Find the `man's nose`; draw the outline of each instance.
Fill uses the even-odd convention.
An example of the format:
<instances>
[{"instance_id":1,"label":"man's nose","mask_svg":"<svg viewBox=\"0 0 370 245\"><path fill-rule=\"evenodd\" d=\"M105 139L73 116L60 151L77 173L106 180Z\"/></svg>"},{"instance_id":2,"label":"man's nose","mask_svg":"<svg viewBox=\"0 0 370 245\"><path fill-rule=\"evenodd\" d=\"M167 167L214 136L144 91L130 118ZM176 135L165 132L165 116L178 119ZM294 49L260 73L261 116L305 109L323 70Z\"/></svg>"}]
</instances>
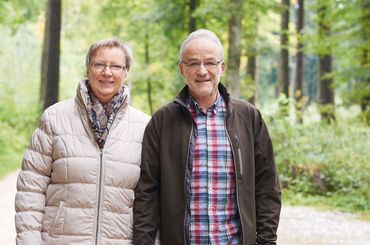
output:
<instances>
[{"instance_id":1,"label":"man's nose","mask_svg":"<svg viewBox=\"0 0 370 245\"><path fill-rule=\"evenodd\" d=\"M200 64L199 69L198 70L199 74L203 75L208 73L208 71L204 64Z\"/></svg>"}]
</instances>

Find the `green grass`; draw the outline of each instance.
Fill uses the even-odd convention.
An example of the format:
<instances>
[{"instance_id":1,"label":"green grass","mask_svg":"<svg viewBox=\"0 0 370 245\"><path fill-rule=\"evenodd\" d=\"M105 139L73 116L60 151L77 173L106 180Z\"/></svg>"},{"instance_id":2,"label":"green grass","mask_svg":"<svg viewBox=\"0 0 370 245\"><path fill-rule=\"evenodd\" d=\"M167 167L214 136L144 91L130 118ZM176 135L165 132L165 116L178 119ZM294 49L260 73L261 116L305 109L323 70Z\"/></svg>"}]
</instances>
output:
<instances>
[{"instance_id":1,"label":"green grass","mask_svg":"<svg viewBox=\"0 0 370 245\"><path fill-rule=\"evenodd\" d=\"M11 172L12 172L20 168L22 159L23 153L15 152L9 151L11 152L5 152L0 154L0 160L1 164L0 171L0 179L1 179Z\"/></svg>"},{"instance_id":2,"label":"green grass","mask_svg":"<svg viewBox=\"0 0 370 245\"><path fill-rule=\"evenodd\" d=\"M16 170L16 169L20 168L23 154L26 148L27 141L26 136L19 135L19 132L13 128L12 128L5 124L1 123L0 126L1 131L0 134L0 179L1 179L6 175L11 172Z\"/></svg>"},{"instance_id":3,"label":"green grass","mask_svg":"<svg viewBox=\"0 0 370 245\"><path fill-rule=\"evenodd\" d=\"M369 209L362 211L359 210L362 209L357 206L364 206L364 202L368 202L368 198L360 195L358 199L354 200L353 197L355 195L342 195L334 194L331 196L309 195L302 193L298 193L288 189L283 189L282 196L283 201L283 205L302 206L309 206L314 207L319 210L328 210L332 211L335 210L355 214L359 219L370 222L370 211Z\"/></svg>"},{"instance_id":4,"label":"green grass","mask_svg":"<svg viewBox=\"0 0 370 245\"><path fill-rule=\"evenodd\" d=\"M283 193L284 202L294 205L301 205L320 206L343 211L362 214L366 219L370 219L370 140L370 128L368 124L357 120L345 120L330 124L320 123L312 123L305 125L292 124L289 120L275 119L268 122L274 145L277 165Z\"/></svg>"},{"instance_id":5,"label":"green grass","mask_svg":"<svg viewBox=\"0 0 370 245\"><path fill-rule=\"evenodd\" d=\"M2 99L0 106L0 180L9 173L19 168L20 168L23 155L26 149L31 134L37 126L40 113L35 104L23 104L21 105L15 102L11 96L13 93L1 91L0 96Z\"/></svg>"},{"instance_id":6,"label":"green grass","mask_svg":"<svg viewBox=\"0 0 370 245\"><path fill-rule=\"evenodd\" d=\"M20 132L15 128L9 125L8 123L0 122L0 180L9 173L14 171L19 168L20 168L22 160L23 154L27 146L27 142L28 140L26 135Z\"/></svg>"},{"instance_id":7,"label":"green grass","mask_svg":"<svg viewBox=\"0 0 370 245\"><path fill-rule=\"evenodd\" d=\"M15 126L10 125L6 122L1 122L0 125L0 179L1 179L10 172L14 171L21 166L22 157L27 146L28 138L29 136L25 133L19 130Z\"/></svg>"}]
</instances>

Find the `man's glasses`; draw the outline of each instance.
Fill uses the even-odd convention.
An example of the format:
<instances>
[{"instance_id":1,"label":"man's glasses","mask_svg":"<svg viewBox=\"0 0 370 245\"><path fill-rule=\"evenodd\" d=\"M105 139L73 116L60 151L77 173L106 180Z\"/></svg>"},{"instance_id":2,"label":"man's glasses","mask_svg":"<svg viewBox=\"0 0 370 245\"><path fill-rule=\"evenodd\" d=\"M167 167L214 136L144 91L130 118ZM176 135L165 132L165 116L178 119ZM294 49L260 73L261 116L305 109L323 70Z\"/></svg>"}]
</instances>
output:
<instances>
[{"instance_id":1,"label":"man's glasses","mask_svg":"<svg viewBox=\"0 0 370 245\"><path fill-rule=\"evenodd\" d=\"M121 72L122 71L126 69L126 67L124 66L112 64L107 64L96 62L98 63L93 63L89 64L93 67L93 69L99 72L101 72L105 71L107 67L108 67L111 72L116 74Z\"/></svg>"},{"instance_id":2,"label":"man's glasses","mask_svg":"<svg viewBox=\"0 0 370 245\"><path fill-rule=\"evenodd\" d=\"M219 60L221 61L208 61L204 63L200 63L199 61L194 61L188 62L182 61L180 62L185 65L190 68L188 69L196 70L200 70L201 65L203 65L207 70L210 69L214 69L223 61Z\"/></svg>"}]
</instances>

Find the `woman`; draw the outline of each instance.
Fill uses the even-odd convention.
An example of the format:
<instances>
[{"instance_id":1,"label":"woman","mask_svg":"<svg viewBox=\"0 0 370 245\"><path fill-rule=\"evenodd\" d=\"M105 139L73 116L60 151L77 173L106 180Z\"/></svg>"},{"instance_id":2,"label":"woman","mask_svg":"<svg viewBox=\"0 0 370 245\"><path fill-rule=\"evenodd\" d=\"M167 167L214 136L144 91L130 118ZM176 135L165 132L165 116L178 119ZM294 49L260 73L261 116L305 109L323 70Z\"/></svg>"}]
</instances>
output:
<instances>
[{"instance_id":1,"label":"woman","mask_svg":"<svg viewBox=\"0 0 370 245\"><path fill-rule=\"evenodd\" d=\"M34 132L24 157L17 184L17 192L15 201L16 215L17 244L33 245L38 244L131 244L132 234L132 210L135 188L140 174L141 148L143 133L149 117L129 105L129 90L123 83L127 78L132 62L131 50L118 39L99 40L91 46L86 57L86 69L87 79L80 81L75 98L60 102L46 109L41 118L39 126Z\"/></svg>"}]
</instances>

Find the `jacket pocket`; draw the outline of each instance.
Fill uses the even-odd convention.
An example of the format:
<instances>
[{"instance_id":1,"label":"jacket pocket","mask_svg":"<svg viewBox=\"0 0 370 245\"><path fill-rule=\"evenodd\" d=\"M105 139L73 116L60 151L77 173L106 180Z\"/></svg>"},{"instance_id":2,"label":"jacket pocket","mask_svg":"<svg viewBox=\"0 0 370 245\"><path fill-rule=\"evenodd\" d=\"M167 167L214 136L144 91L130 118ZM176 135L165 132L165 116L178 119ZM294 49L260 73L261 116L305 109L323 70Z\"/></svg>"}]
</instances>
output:
<instances>
[{"instance_id":1,"label":"jacket pocket","mask_svg":"<svg viewBox=\"0 0 370 245\"><path fill-rule=\"evenodd\" d=\"M65 204L62 200L59 204L58 209L56 213L52 223L51 224L49 234L51 237L55 237L62 234L64 219L65 208Z\"/></svg>"},{"instance_id":2,"label":"jacket pocket","mask_svg":"<svg viewBox=\"0 0 370 245\"><path fill-rule=\"evenodd\" d=\"M241 151L240 147L240 143L238 138L239 137L235 136L236 148L237 148L238 160L240 172L241 175L243 175L243 164Z\"/></svg>"}]
</instances>

